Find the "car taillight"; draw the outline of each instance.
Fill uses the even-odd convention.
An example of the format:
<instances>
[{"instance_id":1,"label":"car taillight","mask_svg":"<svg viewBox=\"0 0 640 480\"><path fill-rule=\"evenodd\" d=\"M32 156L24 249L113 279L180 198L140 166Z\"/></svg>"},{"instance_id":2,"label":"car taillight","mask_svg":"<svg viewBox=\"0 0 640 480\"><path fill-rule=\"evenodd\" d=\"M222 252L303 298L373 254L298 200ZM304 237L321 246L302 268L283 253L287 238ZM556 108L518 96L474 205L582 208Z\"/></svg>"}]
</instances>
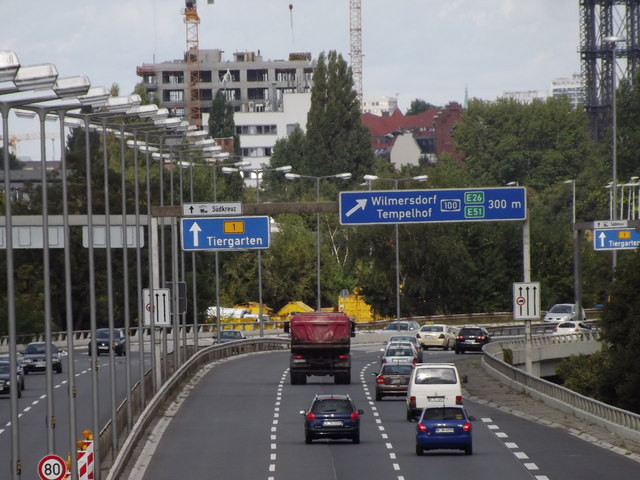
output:
<instances>
[{"instance_id":1,"label":"car taillight","mask_svg":"<svg viewBox=\"0 0 640 480\"><path fill-rule=\"evenodd\" d=\"M387 361L384 357L381 361L382 365L383 364L387 363Z\"/></svg>"},{"instance_id":2,"label":"car taillight","mask_svg":"<svg viewBox=\"0 0 640 480\"><path fill-rule=\"evenodd\" d=\"M462 396L456 396L456 405L461 405L463 404L463 400Z\"/></svg>"},{"instance_id":3,"label":"car taillight","mask_svg":"<svg viewBox=\"0 0 640 480\"><path fill-rule=\"evenodd\" d=\"M414 358L412 362L412 364L414 367L417 363L417 359Z\"/></svg>"},{"instance_id":4,"label":"car taillight","mask_svg":"<svg viewBox=\"0 0 640 480\"><path fill-rule=\"evenodd\" d=\"M471 431L471 424L469 422L465 422L462 427L462 431L464 432L468 432Z\"/></svg>"},{"instance_id":5,"label":"car taillight","mask_svg":"<svg viewBox=\"0 0 640 480\"><path fill-rule=\"evenodd\" d=\"M293 355L292 358L295 359L301 359L304 357L301 355Z\"/></svg>"},{"instance_id":6,"label":"car taillight","mask_svg":"<svg viewBox=\"0 0 640 480\"><path fill-rule=\"evenodd\" d=\"M312 412L308 412L306 416L306 419L310 421L316 420L315 419L315 414Z\"/></svg>"},{"instance_id":7,"label":"car taillight","mask_svg":"<svg viewBox=\"0 0 640 480\"><path fill-rule=\"evenodd\" d=\"M350 418L353 422L354 421L359 419L359 413L357 412L352 412L350 416Z\"/></svg>"},{"instance_id":8,"label":"car taillight","mask_svg":"<svg viewBox=\"0 0 640 480\"><path fill-rule=\"evenodd\" d=\"M464 340L465 337L461 335L458 335L456 338L459 340Z\"/></svg>"},{"instance_id":9,"label":"car taillight","mask_svg":"<svg viewBox=\"0 0 640 480\"><path fill-rule=\"evenodd\" d=\"M425 424L421 422L421 423L418 424L417 428L419 432L423 433L427 433L427 428L426 424Z\"/></svg>"},{"instance_id":10,"label":"car taillight","mask_svg":"<svg viewBox=\"0 0 640 480\"><path fill-rule=\"evenodd\" d=\"M553 332L558 332L558 330L559 329L555 328L554 327Z\"/></svg>"},{"instance_id":11,"label":"car taillight","mask_svg":"<svg viewBox=\"0 0 640 480\"><path fill-rule=\"evenodd\" d=\"M411 396L410 398L409 396L409 404L410 408L415 408L416 406L416 398L415 396Z\"/></svg>"},{"instance_id":12,"label":"car taillight","mask_svg":"<svg viewBox=\"0 0 640 480\"><path fill-rule=\"evenodd\" d=\"M481 335L476 338L479 340L484 340L485 337L482 335Z\"/></svg>"},{"instance_id":13,"label":"car taillight","mask_svg":"<svg viewBox=\"0 0 640 480\"><path fill-rule=\"evenodd\" d=\"M579 332L579 329L577 328L573 331L577 333Z\"/></svg>"},{"instance_id":14,"label":"car taillight","mask_svg":"<svg viewBox=\"0 0 640 480\"><path fill-rule=\"evenodd\" d=\"M384 377L381 375L377 377L377 384L384 384Z\"/></svg>"},{"instance_id":15,"label":"car taillight","mask_svg":"<svg viewBox=\"0 0 640 480\"><path fill-rule=\"evenodd\" d=\"M345 360L349 358L349 355L340 355L337 357L341 360Z\"/></svg>"}]
</instances>

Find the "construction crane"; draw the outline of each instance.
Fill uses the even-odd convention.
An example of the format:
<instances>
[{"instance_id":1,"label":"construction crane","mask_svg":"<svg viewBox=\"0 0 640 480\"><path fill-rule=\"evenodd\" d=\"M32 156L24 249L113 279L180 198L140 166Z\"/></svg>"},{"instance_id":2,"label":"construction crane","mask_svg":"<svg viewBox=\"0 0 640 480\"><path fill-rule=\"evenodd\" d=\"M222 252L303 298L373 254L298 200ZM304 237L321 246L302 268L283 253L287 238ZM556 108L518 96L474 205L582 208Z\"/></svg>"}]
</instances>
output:
<instances>
[{"instance_id":1,"label":"construction crane","mask_svg":"<svg viewBox=\"0 0 640 480\"><path fill-rule=\"evenodd\" d=\"M362 68L362 32L361 9L361 0L350 0L350 54L353 79L358 101L362 106L363 94L362 79L363 75Z\"/></svg>"},{"instance_id":2,"label":"construction crane","mask_svg":"<svg viewBox=\"0 0 640 480\"><path fill-rule=\"evenodd\" d=\"M185 59L188 81L186 113L186 118L191 125L196 125L199 129L201 126L200 98L199 83L200 79L199 64L199 48L198 27L200 20L197 11L196 0L186 0L184 14L184 22L186 26L186 46Z\"/></svg>"},{"instance_id":3,"label":"construction crane","mask_svg":"<svg viewBox=\"0 0 640 480\"><path fill-rule=\"evenodd\" d=\"M9 152L17 156L18 154L18 146L19 142L23 141L32 140L40 140L40 133L27 133L25 134L15 134L9 135L8 142ZM45 133L45 138L51 139L52 143L59 138L59 134L55 133ZM5 143L3 138L0 134L0 141L3 147Z\"/></svg>"}]
</instances>

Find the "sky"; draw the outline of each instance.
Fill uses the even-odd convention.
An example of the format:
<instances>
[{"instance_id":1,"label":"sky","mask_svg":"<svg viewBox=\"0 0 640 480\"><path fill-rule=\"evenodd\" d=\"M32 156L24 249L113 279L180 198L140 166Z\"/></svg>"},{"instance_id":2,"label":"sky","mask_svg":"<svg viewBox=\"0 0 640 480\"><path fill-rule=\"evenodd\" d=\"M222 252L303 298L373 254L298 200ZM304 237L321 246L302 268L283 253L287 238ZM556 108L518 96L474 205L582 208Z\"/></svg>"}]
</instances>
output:
<instances>
[{"instance_id":1,"label":"sky","mask_svg":"<svg viewBox=\"0 0 640 480\"><path fill-rule=\"evenodd\" d=\"M464 102L466 88L469 98L495 99L508 90L548 90L553 79L580 73L579 44L579 1L572 0L362 0L363 93L365 98L382 96L397 97L401 111L406 112L412 100L419 98L436 105L444 105L451 101ZM93 86L119 85L121 95L130 94L140 79L136 74L136 66L182 58L187 45L182 0L0 0L0 50L14 50L23 65L53 62L61 76L87 75ZM231 60L234 52L260 50L264 59L287 59L289 52L311 52L315 59L320 52L335 50L349 62L350 42L350 0L216 0L212 5L206 0L198 0L200 49L223 49L223 58ZM38 122L11 118L10 133L38 133ZM19 155L29 154L35 143L34 160L40 157L37 140L24 140L18 145Z\"/></svg>"}]
</instances>

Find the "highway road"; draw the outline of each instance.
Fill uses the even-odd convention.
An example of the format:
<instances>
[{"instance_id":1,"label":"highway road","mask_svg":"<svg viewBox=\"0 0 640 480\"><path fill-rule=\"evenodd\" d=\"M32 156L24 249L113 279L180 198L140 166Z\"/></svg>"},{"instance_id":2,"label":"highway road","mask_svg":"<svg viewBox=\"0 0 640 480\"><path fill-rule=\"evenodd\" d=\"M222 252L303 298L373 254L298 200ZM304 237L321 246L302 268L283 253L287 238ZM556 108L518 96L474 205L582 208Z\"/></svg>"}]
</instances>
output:
<instances>
[{"instance_id":1,"label":"highway road","mask_svg":"<svg viewBox=\"0 0 640 480\"><path fill-rule=\"evenodd\" d=\"M474 454L469 456L456 452L430 452L419 458L414 451L414 423L405 421L404 399L386 399L375 403L372 374L378 365L379 345L360 345L353 348L352 384L336 386L329 377L313 377L307 385L290 385L288 375L288 353L273 352L236 358L213 367L190 392L157 443L148 443L146 453L151 460L137 463L130 479L159 480L181 478L223 478L279 480L329 480L351 480L361 478L405 480L426 478L474 479L599 480L614 473L619 478L636 478L640 469L638 463L579 439L562 430L546 427L470 401L466 404L470 414L474 416ZM361 425L361 444L355 445L346 440L318 441L306 446L303 433L303 419L298 412L308 406L315 393L348 393L365 412ZM456 361L453 352L428 351L424 361Z\"/></svg>"},{"instance_id":2,"label":"highway road","mask_svg":"<svg viewBox=\"0 0 640 480\"><path fill-rule=\"evenodd\" d=\"M19 413L20 458L22 465L22 478L30 480L38 478L37 467L39 460L48 453L47 442L46 375L42 373L31 373L25 377L25 389L22 393L22 398L18 399ZM55 428L53 453L66 459L70 452L69 429L68 358L65 354L62 358L63 364L63 374L53 374ZM74 349L74 370L76 378L77 395L76 400L76 424L79 432L85 429L92 430L91 357L87 355L87 347ZM11 456L10 403L8 395L2 395L0 399L0 479L11 478L12 466L10 460ZM103 355L98 357L99 364L98 375L99 417L100 425L104 426L110 418L111 406L109 356ZM117 405L126 398L126 357L115 357L115 361ZM132 345L131 364L131 381L133 386L139 379L139 356L136 345ZM145 365L150 361L146 358Z\"/></svg>"}]
</instances>

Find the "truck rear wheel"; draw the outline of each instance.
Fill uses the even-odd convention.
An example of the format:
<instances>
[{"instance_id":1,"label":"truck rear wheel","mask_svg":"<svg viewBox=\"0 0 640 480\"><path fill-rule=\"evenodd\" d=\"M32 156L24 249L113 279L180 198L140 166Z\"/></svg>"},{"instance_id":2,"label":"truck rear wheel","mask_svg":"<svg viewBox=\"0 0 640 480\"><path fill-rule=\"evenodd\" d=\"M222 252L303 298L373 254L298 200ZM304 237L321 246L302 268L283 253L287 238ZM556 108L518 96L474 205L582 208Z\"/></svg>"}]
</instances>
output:
<instances>
[{"instance_id":1,"label":"truck rear wheel","mask_svg":"<svg viewBox=\"0 0 640 480\"><path fill-rule=\"evenodd\" d=\"M339 373L335 375L334 379L336 384L350 384L351 382L351 377L350 372L346 372L348 373Z\"/></svg>"},{"instance_id":2,"label":"truck rear wheel","mask_svg":"<svg viewBox=\"0 0 640 480\"><path fill-rule=\"evenodd\" d=\"M290 381L291 385L304 384L306 384L306 375L303 373L291 372L290 375Z\"/></svg>"}]
</instances>

